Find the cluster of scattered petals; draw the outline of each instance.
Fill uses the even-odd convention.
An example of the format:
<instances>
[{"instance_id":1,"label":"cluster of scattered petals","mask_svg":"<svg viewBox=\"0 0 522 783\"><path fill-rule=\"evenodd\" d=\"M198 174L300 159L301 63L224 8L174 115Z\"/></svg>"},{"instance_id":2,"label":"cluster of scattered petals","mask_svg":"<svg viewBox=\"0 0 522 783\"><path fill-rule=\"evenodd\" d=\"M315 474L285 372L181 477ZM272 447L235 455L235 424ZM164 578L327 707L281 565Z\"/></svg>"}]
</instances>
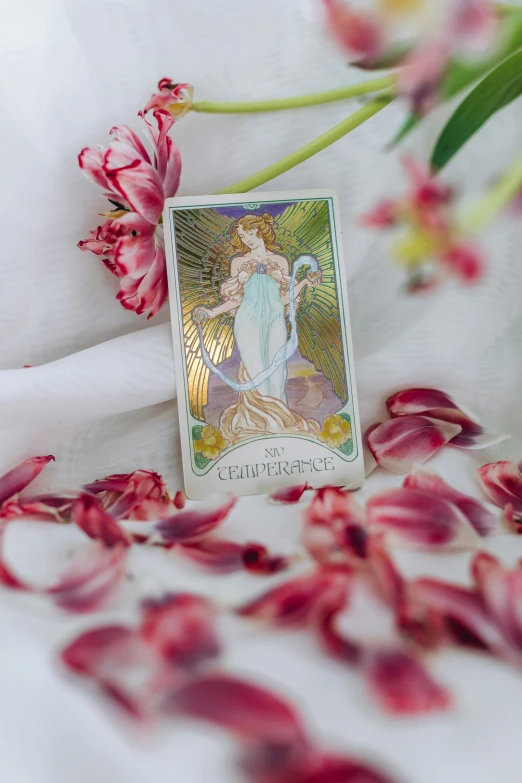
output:
<instances>
[{"instance_id":1,"label":"cluster of scattered petals","mask_svg":"<svg viewBox=\"0 0 522 783\"><path fill-rule=\"evenodd\" d=\"M507 435L487 431L473 415L459 407L448 394L439 390L426 388L414 388L401 391L389 397L386 403L387 410L392 418L386 422L372 425L366 435L366 443L373 456L375 463L394 473L404 474L413 469L414 465L424 463L434 456L447 444L463 449L481 449L507 439Z\"/></svg>"},{"instance_id":2,"label":"cluster of scattered petals","mask_svg":"<svg viewBox=\"0 0 522 783\"><path fill-rule=\"evenodd\" d=\"M409 189L404 196L393 199L387 198L361 217L362 224L379 229L402 228L393 246L393 252L398 262L406 268L410 276L409 287L412 292L427 290L434 287L441 280L450 275L465 283L472 283L480 280L483 274L484 264L480 253L471 240L460 235L454 210L455 194L449 187L438 181L429 169L410 157L403 161L409 182Z\"/></svg>"},{"instance_id":3,"label":"cluster of scattered petals","mask_svg":"<svg viewBox=\"0 0 522 783\"><path fill-rule=\"evenodd\" d=\"M165 110L155 110L153 123L143 119L152 146L153 154L149 153L137 134L127 126L116 127L111 130L112 141L107 148L84 148L79 155L79 167L94 183L101 187L115 209L105 214L106 222L92 231L90 237L77 243L81 250L89 250L99 256L105 265L119 280L120 287L117 296L122 306L139 314L147 312L149 318L155 315L165 302L168 294L164 243L162 229L158 224L163 210L165 199L175 195L178 189L181 171L180 152L168 134L175 119Z\"/></svg>"}]
</instances>

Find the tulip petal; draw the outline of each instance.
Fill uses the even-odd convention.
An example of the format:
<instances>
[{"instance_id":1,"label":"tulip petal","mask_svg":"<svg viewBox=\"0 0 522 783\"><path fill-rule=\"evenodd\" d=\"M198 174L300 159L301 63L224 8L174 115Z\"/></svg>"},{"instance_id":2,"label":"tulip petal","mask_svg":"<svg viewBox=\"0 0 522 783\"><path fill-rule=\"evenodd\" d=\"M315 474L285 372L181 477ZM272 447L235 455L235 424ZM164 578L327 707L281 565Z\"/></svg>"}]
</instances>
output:
<instances>
[{"instance_id":1,"label":"tulip petal","mask_svg":"<svg viewBox=\"0 0 522 783\"><path fill-rule=\"evenodd\" d=\"M72 506L71 516L76 525L86 533L90 538L102 541L106 546L110 547L119 545L125 547L131 546L132 536L122 529L115 518L111 514L104 510L99 500L91 495L83 494Z\"/></svg>"},{"instance_id":2,"label":"tulip petal","mask_svg":"<svg viewBox=\"0 0 522 783\"><path fill-rule=\"evenodd\" d=\"M221 524L236 503L237 498L231 497L221 505L211 508L183 509L174 515L163 520L156 525L156 530L161 533L166 542L189 544L196 543Z\"/></svg>"},{"instance_id":3,"label":"tulip petal","mask_svg":"<svg viewBox=\"0 0 522 783\"><path fill-rule=\"evenodd\" d=\"M510 657L510 650L497 626L488 613L481 598L476 592L459 586L433 579L419 579L411 582L408 589L415 600L438 613L444 618L445 627L449 638L455 645L484 650L506 657Z\"/></svg>"},{"instance_id":4,"label":"tulip petal","mask_svg":"<svg viewBox=\"0 0 522 783\"><path fill-rule=\"evenodd\" d=\"M499 507L504 508L509 504L512 508L511 512L514 522L522 517L522 473L515 463L507 461L501 461L494 463L488 463L479 468L477 472L482 488L489 499Z\"/></svg>"},{"instance_id":5,"label":"tulip petal","mask_svg":"<svg viewBox=\"0 0 522 783\"><path fill-rule=\"evenodd\" d=\"M140 636L157 651L159 655L170 663L185 667L192 668L203 661L217 656L221 650L214 628L216 612L211 602L203 597L187 593L169 593L158 599L147 599L142 604L142 620L139 632Z\"/></svg>"},{"instance_id":6,"label":"tulip petal","mask_svg":"<svg viewBox=\"0 0 522 783\"><path fill-rule=\"evenodd\" d=\"M324 568L309 574L297 577L269 590L258 598L248 602L236 610L239 615L286 627L303 627L316 617L324 606L341 606L346 601L351 581L351 572L346 569L330 569Z\"/></svg>"},{"instance_id":7,"label":"tulip petal","mask_svg":"<svg viewBox=\"0 0 522 783\"><path fill-rule=\"evenodd\" d=\"M384 35L378 20L369 14L365 14L353 9L347 4L341 0L323 0L326 17L326 23L328 30L332 36L339 44L355 60L360 59L373 58L379 55L384 49Z\"/></svg>"},{"instance_id":8,"label":"tulip petal","mask_svg":"<svg viewBox=\"0 0 522 783\"><path fill-rule=\"evenodd\" d=\"M291 776L278 780L277 783L395 783L390 777L355 759L335 757L324 757L322 761L317 764L318 768L309 774L305 774L298 778Z\"/></svg>"},{"instance_id":9,"label":"tulip petal","mask_svg":"<svg viewBox=\"0 0 522 783\"><path fill-rule=\"evenodd\" d=\"M447 409L433 409L427 412L430 417L439 421L443 421L461 426L461 432L451 439L450 444L455 447L467 449L480 449L485 448L503 441L511 437L507 434L499 433L487 431L479 424L460 409L452 408Z\"/></svg>"},{"instance_id":10,"label":"tulip petal","mask_svg":"<svg viewBox=\"0 0 522 783\"><path fill-rule=\"evenodd\" d=\"M70 669L79 674L94 676L99 672L107 657L108 653L128 643L133 636L134 632L125 626L119 625L109 625L92 629L78 636L61 651L61 661Z\"/></svg>"},{"instance_id":11,"label":"tulip petal","mask_svg":"<svg viewBox=\"0 0 522 783\"><path fill-rule=\"evenodd\" d=\"M112 595L123 579L126 555L126 549L122 546L118 546L108 549L99 541L93 541L75 552L69 564L56 585L43 591L52 596L57 605L69 612L81 613L93 611L100 608Z\"/></svg>"},{"instance_id":12,"label":"tulip petal","mask_svg":"<svg viewBox=\"0 0 522 783\"><path fill-rule=\"evenodd\" d=\"M289 564L289 558L279 555L271 555L268 549L263 545L251 542L242 546L242 560L245 570L260 575L270 575L286 569Z\"/></svg>"},{"instance_id":13,"label":"tulip petal","mask_svg":"<svg viewBox=\"0 0 522 783\"><path fill-rule=\"evenodd\" d=\"M281 745L302 741L304 733L296 711L278 696L260 687L225 674L210 674L194 680L176 691L169 697L165 707L167 712L185 715L205 720L233 732L242 738Z\"/></svg>"},{"instance_id":14,"label":"tulip petal","mask_svg":"<svg viewBox=\"0 0 522 783\"><path fill-rule=\"evenodd\" d=\"M461 429L451 440L451 445L463 448L482 448L499 442L510 436L504 434L487 432L479 423L476 416L463 408L458 406L450 396L439 390L427 388L415 388L413 389L403 390L389 397L386 402L387 409L392 417L422 414L437 420L460 425Z\"/></svg>"},{"instance_id":15,"label":"tulip petal","mask_svg":"<svg viewBox=\"0 0 522 783\"><path fill-rule=\"evenodd\" d=\"M368 560L372 579L382 599L390 606L395 610L403 603L406 587L406 581L397 568L386 547L384 534L371 534L368 539Z\"/></svg>"},{"instance_id":16,"label":"tulip petal","mask_svg":"<svg viewBox=\"0 0 522 783\"><path fill-rule=\"evenodd\" d=\"M498 517L493 513L482 503L474 498L457 491L448 484L437 474L429 470L417 468L405 478L403 486L412 489L416 489L430 492L449 501L461 511L479 535L485 537L499 530L500 525Z\"/></svg>"},{"instance_id":17,"label":"tulip petal","mask_svg":"<svg viewBox=\"0 0 522 783\"><path fill-rule=\"evenodd\" d=\"M316 491L312 501L306 512L302 538L303 544L312 557L320 564L350 563L366 557L365 513L356 500L353 493L334 487L325 487Z\"/></svg>"},{"instance_id":18,"label":"tulip petal","mask_svg":"<svg viewBox=\"0 0 522 783\"><path fill-rule=\"evenodd\" d=\"M461 425L441 422L425 416L411 415L393 419L382 424L372 431L368 437L368 445L379 465L394 473L407 473L415 463L424 463L433 456L447 443L461 431Z\"/></svg>"},{"instance_id":19,"label":"tulip petal","mask_svg":"<svg viewBox=\"0 0 522 783\"><path fill-rule=\"evenodd\" d=\"M225 574L241 570L243 569L243 546L235 542L220 539L208 538L195 544L189 545L174 545L173 550L212 573L221 574Z\"/></svg>"},{"instance_id":20,"label":"tulip petal","mask_svg":"<svg viewBox=\"0 0 522 783\"><path fill-rule=\"evenodd\" d=\"M104 171L113 189L122 195L132 208L151 224L156 225L163 210L164 202L164 196L162 184L159 174L151 165L138 158L125 165L121 165L121 147L117 151L116 144L109 148L105 156L105 162Z\"/></svg>"},{"instance_id":21,"label":"tulip petal","mask_svg":"<svg viewBox=\"0 0 522 783\"><path fill-rule=\"evenodd\" d=\"M452 697L449 690L435 681L421 660L405 649L366 649L363 658L363 667L366 681L370 690L384 710L395 715L409 715L448 710L452 705Z\"/></svg>"},{"instance_id":22,"label":"tulip petal","mask_svg":"<svg viewBox=\"0 0 522 783\"><path fill-rule=\"evenodd\" d=\"M96 150L89 148L83 148L78 157L79 165L84 174L96 184L106 190L112 190L111 185L103 170L105 150L103 148Z\"/></svg>"},{"instance_id":23,"label":"tulip petal","mask_svg":"<svg viewBox=\"0 0 522 783\"><path fill-rule=\"evenodd\" d=\"M358 664L361 659L362 647L354 641L340 634L335 626L335 622L339 613L345 606L332 605L324 608L320 613L316 627L316 631L322 647L332 656L338 660L345 662L351 665Z\"/></svg>"},{"instance_id":24,"label":"tulip petal","mask_svg":"<svg viewBox=\"0 0 522 783\"><path fill-rule=\"evenodd\" d=\"M402 488L389 490L371 498L367 503L368 521L369 525L392 532L399 542L429 548L434 548L461 545L475 540L475 532L464 515L458 508L443 497L417 489Z\"/></svg>"},{"instance_id":25,"label":"tulip petal","mask_svg":"<svg viewBox=\"0 0 522 783\"><path fill-rule=\"evenodd\" d=\"M51 455L46 456L29 458L7 473L0 477L0 505L8 499L17 494L33 481L47 464L55 458Z\"/></svg>"},{"instance_id":26,"label":"tulip petal","mask_svg":"<svg viewBox=\"0 0 522 783\"><path fill-rule=\"evenodd\" d=\"M301 498L305 491L312 488L306 483L305 484L290 486L281 488L274 491L270 494L270 498L273 500L284 503L297 503Z\"/></svg>"},{"instance_id":27,"label":"tulip petal","mask_svg":"<svg viewBox=\"0 0 522 783\"><path fill-rule=\"evenodd\" d=\"M498 559L487 553L483 552L477 554L472 563L471 570L474 581L488 611L495 621L506 639L518 650L522 652L522 568L520 564L513 570L505 569Z\"/></svg>"},{"instance_id":28,"label":"tulip petal","mask_svg":"<svg viewBox=\"0 0 522 783\"><path fill-rule=\"evenodd\" d=\"M116 126L111 129L110 134L113 138L115 140L132 147L145 162L150 164L151 161L147 151L140 139L134 131L127 126Z\"/></svg>"},{"instance_id":29,"label":"tulip petal","mask_svg":"<svg viewBox=\"0 0 522 783\"><path fill-rule=\"evenodd\" d=\"M400 391L390 396L386 401L386 406L390 415L393 417L422 414L433 409L442 408L453 408L458 409L458 407L449 395L439 390L427 388L414 388Z\"/></svg>"}]
</instances>

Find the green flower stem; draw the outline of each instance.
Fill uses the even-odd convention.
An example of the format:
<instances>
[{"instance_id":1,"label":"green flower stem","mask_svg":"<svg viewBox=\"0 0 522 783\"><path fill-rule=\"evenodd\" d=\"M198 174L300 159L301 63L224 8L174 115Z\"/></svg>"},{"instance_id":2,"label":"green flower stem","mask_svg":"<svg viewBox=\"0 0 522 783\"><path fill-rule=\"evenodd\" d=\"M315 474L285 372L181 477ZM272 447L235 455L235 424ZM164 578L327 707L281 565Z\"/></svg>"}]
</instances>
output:
<instances>
[{"instance_id":1,"label":"green flower stem","mask_svg":"<svg viewBox=\"0 0 522 783\"><path fill-rule=\"evenodd\" d=\"M318 105L347 99L379 91L394 86L395 78L392 74L358 84L334 89L323 92L287 98L240 102L223 102L201 101L192 104L191 110L198 112L213 113L245 113L278 111L283 110Z\"/></svg>"},{"instance_id":2,"label":"green flower stem","mask_svg":"<svg viewBox=\"0 0 522 783\"><path fill-rule=\"evenodd\" d=\"M224 189L217 191L217 194L238 193L246 192L260 186L301 163L332 144L376 114L393 100L394 94L378 95L351 115L312 141L273 164L250 176Z\"/></svg>"},{"instance_id":3,"label":"green flower stem","mask_svg":"<svg viewBox=\"0 0 522 783\"><path fill-rule=\"evenodd\" d=\"M465 234L474 234L479 232L501 213L522 187L522 156L520 156L488 192L475 203L462 218L460 222L460 230Z\"/></svg>"}]
</instances>

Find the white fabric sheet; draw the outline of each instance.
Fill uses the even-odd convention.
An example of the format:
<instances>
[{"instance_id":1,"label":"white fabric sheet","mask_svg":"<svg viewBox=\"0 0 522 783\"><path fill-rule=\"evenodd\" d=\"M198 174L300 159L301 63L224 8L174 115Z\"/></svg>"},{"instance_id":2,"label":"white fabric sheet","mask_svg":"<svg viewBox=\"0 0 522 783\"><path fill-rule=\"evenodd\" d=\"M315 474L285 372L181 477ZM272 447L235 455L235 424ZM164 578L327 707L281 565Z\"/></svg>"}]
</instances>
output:
<instances>
[{"instance_id":1,"label":"white fabric sheet","mask_svg":"<svg viewBox=\"0 0 522 783\"><path fill-rule=\"evenodd\" d=\"M181 484L177 415L167 308L151 324L122 309L114 299L117 283L94 256L75 248L106 207L95 187L81 177L75 157L82 147L107 142L110 127L126 122L139 129L137 116L161 76L194 83L198 99L252 99L316 91L366 78L346 68L342 57L311 21L308 4L289 0L2 0L0 91L2 107L2 220L0 390L1 470L32 454L53 452L58 460L41 475L35 488L68 487L109 473L148 467L164 473L174 490ZM340 196L360 404L365 425L381 414L386 393L401 386L435 385L455 394L496 429L512 432L513 440L483 454L444 453L435 464L459 489L477 491L472 478L475 465L496 458L520 458L522 365L521 226L505 215L482 239L489 262L488 277L472 291L450 284L434 297L413 299L401 292L402 272L389 265L386 240L357 226L357 215L381 196L403 187L398 154L384 155L384 145L401 123L405 107L395 104L331 148L270 183L270 189L335 188ZM451 716L395 721L380 715L365 697L358 676L328 661L300 637L260 633L228 618L226 666L275 684L302 706L310 724L328 745L376 758L407 783L519 783L519 733L522 717L522 676L495 662L449 652L433 660L434 670L455 689L458 706ZM231 744L219 733L185 723L138 741L88 690L65 678L52 662L56 647L89 621L65 618L31 597L4 593L0 601L0 755L5 783L109 782L234 781ZM208 194L271 163L330 127L358 106L355 101L268 115L193 115L178 123L173 133L184 158L181 194ZM138 596L183 587L210 592L229 604L268 584L248 577L204 578L159 552L138 552L130 556L134 577L106 617L131 617ZM461 189L464 201L474 196L519 152L521 107L514 104L484 128L447 169L447 178ZM226 527L241 539L260 539L280 551L292 551L298 543L299 518L294 510L268 508L263 498L242 500ZM20 525L10 538L11 553L25 573L45 572L82 539L77 531ZM432 573L465 581L469 554L432 557L399 553L406 574ZM409 148L426 157L448 110L443 108L410 139ZM516 538L502 535L487 545L510 562L522 553ZM396 477L375 473L363 492L399 484Z\"/></svg>"}]
</instances>

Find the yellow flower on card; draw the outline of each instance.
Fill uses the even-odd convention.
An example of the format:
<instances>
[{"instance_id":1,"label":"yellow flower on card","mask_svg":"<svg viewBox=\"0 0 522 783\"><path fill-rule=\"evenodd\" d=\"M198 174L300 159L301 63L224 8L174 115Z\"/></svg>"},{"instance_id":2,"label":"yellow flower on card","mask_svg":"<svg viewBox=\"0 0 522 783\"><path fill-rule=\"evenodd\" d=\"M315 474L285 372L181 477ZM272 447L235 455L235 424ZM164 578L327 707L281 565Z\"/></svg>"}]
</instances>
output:
<instances>
[{"instance_id":1,"label":"yellow flower on card","mask_svg":"<svg viewBox=\"0 0 522 783\"><path fill-rule=\"evenodd\" d=\"M323 429L318 434L319 439L333 449L342 446L351 436L351 424L339 414L332 414L325 419L323 425Z\"/></svg>"},{"instance_id":2,"label":"yellow flower on card","mask_svg":"<svg viewBox=\"0 0 522 783\"><path fill-rule=\"evenodd\" d=\"M195 453L200 453L206 459L213 460L218 458L222 450L228 445L223 438L219 429L208 423L202 430L200 438L194 441L194 447Z\"/></svg>"}]
</instances>

